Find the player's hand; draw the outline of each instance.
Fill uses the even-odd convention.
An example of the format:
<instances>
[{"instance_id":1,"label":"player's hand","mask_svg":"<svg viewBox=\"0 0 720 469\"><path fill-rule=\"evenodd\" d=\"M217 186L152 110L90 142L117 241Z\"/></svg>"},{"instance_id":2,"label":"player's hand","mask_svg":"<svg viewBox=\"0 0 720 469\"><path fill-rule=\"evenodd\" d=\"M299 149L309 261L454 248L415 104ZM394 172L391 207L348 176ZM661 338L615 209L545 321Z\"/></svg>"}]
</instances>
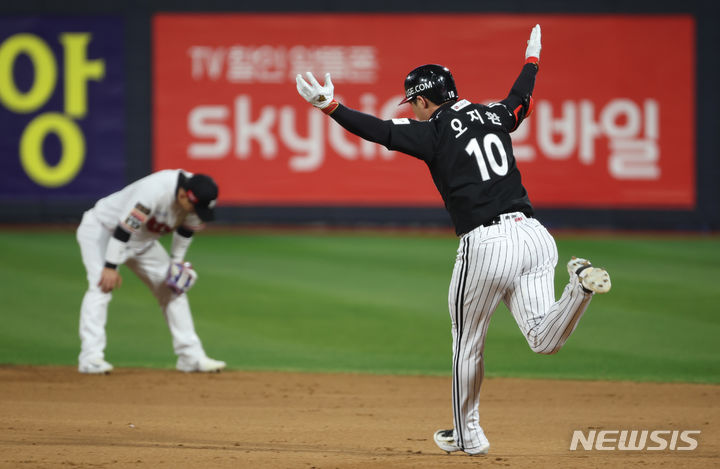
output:
<instances>
[{"instance_id":1,"label":"player's hand","mask_svg":"<svg viewBox=\"0 0 720 469\"><path fill-rule=\"evenodd\" d=\"M333 101L334 87L329 73L325 73L325 85L320 85L311 72L307 72L308 82L298 73L296 77L297 89L300 95L307 101L314 106L320 109L326 109Z\"/></svg>"},{"instance_id":2,"label":"player's hand","mask_svg":"<svg viewBox=\"0 0 720 469\"><path fill-rule=\"evenodd\" d=\"M541 29L539 24L536 24L533 28L531 32L529 40L527 42L527 46L526 50L525 55L526 62L532 62L537 63L539 62L541 47Z\"/></svg>"},{"instance_id":3,"label":"player's hand","mask_svg":"<svg viewBox=\"0 0 720 469\"><path fill-rule=\"evenodd\" d=\"M108 267L104 267L102 272L100 282L99 280L98 285L104 293L110 292L114 289L120 287L122 283L122 278L117 270Z\"/></svg>"}]
</instances>

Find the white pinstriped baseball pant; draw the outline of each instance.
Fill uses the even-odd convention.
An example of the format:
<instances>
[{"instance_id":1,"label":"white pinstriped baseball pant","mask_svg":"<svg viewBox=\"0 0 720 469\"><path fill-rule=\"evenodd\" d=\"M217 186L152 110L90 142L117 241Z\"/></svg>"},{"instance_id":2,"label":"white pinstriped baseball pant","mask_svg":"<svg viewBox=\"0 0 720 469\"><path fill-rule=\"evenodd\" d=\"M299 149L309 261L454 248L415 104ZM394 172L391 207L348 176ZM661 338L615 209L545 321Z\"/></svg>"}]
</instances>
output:
<instances>
[{"instance_id":1,"label":"white pinstriped baseball pant","mask_svg":"<svg viewBox=\"0 0 720 469\"><path fill-rule=\"evenodd\" d=\"M502 215L500 223L486 227L481 226L461 237L449 291L448 303L452 324L453 348L453 373L452 394L455 436L457 446L470 451L484 445L485 437L479 423L478 403L484 368L483 360L485 339L491 317L501 300L506 304L533 351L538 353L551 354L559 350L573 331L592 298L592 294L585 293L576 277L571 279L559 300L555 301L554 274L558 258L555 240L539 221L517 212Z\"/></svg>"}]
</instances>

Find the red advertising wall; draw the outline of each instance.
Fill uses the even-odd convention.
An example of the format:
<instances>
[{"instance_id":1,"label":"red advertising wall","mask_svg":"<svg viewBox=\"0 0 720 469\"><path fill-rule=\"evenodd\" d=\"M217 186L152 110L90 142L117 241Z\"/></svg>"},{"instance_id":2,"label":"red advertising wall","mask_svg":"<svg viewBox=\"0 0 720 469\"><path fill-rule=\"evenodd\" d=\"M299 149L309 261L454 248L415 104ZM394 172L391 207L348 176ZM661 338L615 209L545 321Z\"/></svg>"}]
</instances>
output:
<instances>
[{"instance_id":1,"label":"red advertising wall","mask_svg":"<svg viewBox=\"0 0 720 469\"><path fill-rule=\"evenodd\" d=\"M504 99L523 64L526 41L535 22L542 25L541 69L535 87L536 112L513 134L515 155L534 206L540 207L649 208L693 208L695 204L695 65L694 22L691 16L581 15L293 14L159 14L153 23L154 169L178 167L215 176L221 188L220 202L229 205L438 206L442 204L423 162L354 137L304 101L296 92L295 75L310 70L319 78L331 72L337 99L350 107L385 118L411 117L408 107L396 105L403 98L403 80L410 69L425 63L438 63L451 68L461 97L478 103Z\"/></svg>"}]
</instances>

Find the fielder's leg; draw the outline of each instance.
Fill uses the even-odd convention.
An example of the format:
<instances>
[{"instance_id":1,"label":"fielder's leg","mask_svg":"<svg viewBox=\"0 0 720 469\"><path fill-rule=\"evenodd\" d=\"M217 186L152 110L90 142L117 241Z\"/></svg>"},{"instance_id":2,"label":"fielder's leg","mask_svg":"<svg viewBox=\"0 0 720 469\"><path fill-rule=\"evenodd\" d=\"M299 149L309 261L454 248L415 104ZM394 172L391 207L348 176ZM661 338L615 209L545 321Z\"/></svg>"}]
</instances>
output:
<instances>
[{"instance_id":1,"label":"fielder's leg","mask_svg":"<svg viewBox=\"0 0 720 469\"><path fill-rule=\"evenodd\" d=\"M133 257L126 262L127 266L136 273L151 290L156 298L162 310L171 334L174 352L178 357L177 368L182 371L219 371L225 367L226 363L208 358L195 329L188 299L186 294L175 294L165 283L171 259L160 243L156 240L149 249L141 254Z\"/></svg>"},{"instance_id":2,"label":"fielder's leg","mask_svg":"<svg viewBox=\"0 0 720 469\"><path fill-rule=\"evenodd\" d=\"M89 210L84 215L76 234L87 276L88 288L83 298L80 311L79 332L81 343L81 351L78 358L78 370L83 373L99 374L111 372L113 367L104 360L104 350L106 346L106 326L108 306L112 297L111 293L104 293L98 285L104 265L106 248L111 234L96 218L93 211Z\"/></svg>"}]
</instances>

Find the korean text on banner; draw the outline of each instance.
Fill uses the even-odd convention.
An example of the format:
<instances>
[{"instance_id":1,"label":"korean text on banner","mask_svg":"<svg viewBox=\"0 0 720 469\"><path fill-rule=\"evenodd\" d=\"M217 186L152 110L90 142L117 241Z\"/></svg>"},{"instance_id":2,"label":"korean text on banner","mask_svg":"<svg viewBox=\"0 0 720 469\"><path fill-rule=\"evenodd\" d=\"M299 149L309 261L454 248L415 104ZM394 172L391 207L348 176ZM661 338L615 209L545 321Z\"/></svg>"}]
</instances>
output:
<instances>
[{"instance_id":1,"label":"korean text on banner","mask_svg":"<svg viewBox=\"0 0 720 469\"><path fill-rule=\"evenodd\" d=\"M0 18L0 147L2 151L0 162L0 199L5 201L46 202L93 200L121 187L125 182L124 140L125 136L123 46L123 22L118 17L24 17Z\"/></svg>"},{"instance_id":2,"label":"korean text on banner","mask_svg":"<svg viewBox=\"0 0 720 469\"><path fill-rule=\"evenodd\" d=\"M296 93L294 75L310 70L318 77L331 72L338 99L348 106L387 119L410 116L408 107L396 105L403 97L403 81L408 71L423 63L439 63L452 69L461 98L484 103L505 98L522 65L527 34L536 22L543 26L543 53L535 93L536 112L513 134L516 156L533 204L539 207L656 208L693 208L695 203L695 104L694 21L690 16L464 15L325 14L291 15L249 14L221 15L157 15L154 20L154 169L181 167L214 174L223 188L220 201L227 204L260 205L438 206L442 203L422 162L358 139L305 103ZM652 53L661 49L662 59Z\"/></svg>"}]
</instances>

